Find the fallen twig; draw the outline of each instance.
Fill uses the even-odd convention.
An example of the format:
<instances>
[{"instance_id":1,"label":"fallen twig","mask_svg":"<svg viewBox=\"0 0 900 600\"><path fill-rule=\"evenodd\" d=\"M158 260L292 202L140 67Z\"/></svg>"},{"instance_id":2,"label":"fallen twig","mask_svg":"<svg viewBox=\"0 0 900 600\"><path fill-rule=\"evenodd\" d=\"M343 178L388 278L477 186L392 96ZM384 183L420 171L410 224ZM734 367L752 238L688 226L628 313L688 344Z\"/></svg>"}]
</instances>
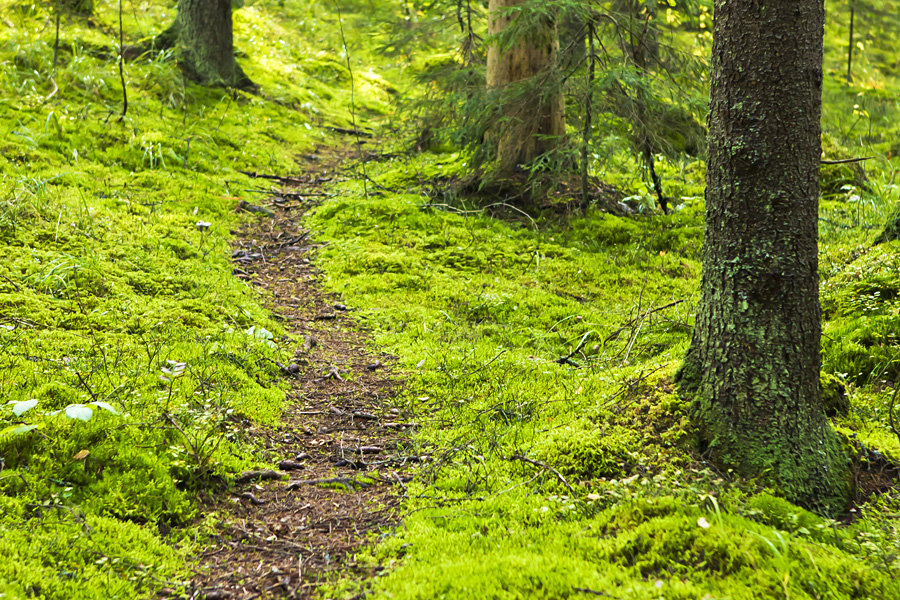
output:
<instances>
[{"instance_id":1,"label":"fallen twig","mask_svg":"<svg viewBox=\"0 0 900 600\"><path fill-rule=\"evenodd\" d=\"M17 293L21 291L20 287L12 280L6 276L0 275L0 277L10 283L15 289Z\"/></svg>"},{"instance_id":2,"label":"fallen twig","mask_svg":"<svg viewBox=\"0 0 900 600\"><path fill-rule=\"evenodd\" d=\"M625 392L635 388L640 383L667 365L662 365L645 374L643 372L636 378L630 381L625 382L622 388L605 401L603 405L605 407L609 405L614 400ZM622 406L617 409L621 410Z\"/></svg>"},{"instance_id":3,"label":"fallen twig","mask_svg":"<svg viewBox=\"0 0 900 600\"><path fill-rule=\"evenodd\" d=\"M655 308L649 310L631 319L622 326L610 334L604 339L604 343L615 340L619 334L628 329L638 320L642 320L651 314L672 307L685 301L685 299L679 299L668 304Z\"/></svg>"},{"instance_id":4,"label":"fallen twig","mask_svg":"<svg viewBox=\"0 0 900 600\"><path fill-rule=\"evenodd\" d=\"M900 390L900 382L895 383L895 390L892 396L890 405L889 410L889 422L891 429L900 442L900 432L895 425L894 417L894 413L895 405L898 393Z\"/></svg>"},{"instance_id":5,"label":"fallen twig","mask_svg":"<svg viewBox=\"0 0 900 600\"><path fill-rule=\"evenodd\" d=\"M379 417L373 414L364 412L353 412L350 417L366 420L378 420Z\"/></svg>"},{"instance_id":6,"label":"fallen twig","mask_svg":"<svg viewBox=\"0 0 900 600\"><path fill-rule=\"evenodd\" d=\"M361 137L365 137L369 138L374 137L372 133L356 129L350 129L338 127L329 127L330 130L335 132L340 133Z\"/></svg>"},{"instance_id":7,"label":"fallen twig","mask_svg":"<svg viewBox=\"0 0 900 600\"><path fill-rule=\"evenodd\" d=\"M253 178L260 178L277 181L284 183L289 183L302 184L306 182L298 178L285 176L281 176L266 174L262 174L254 172L238 170L238 172Z\"/></svg>"},{"instance_id":8,"label":"fallen twig","mask_svg":"<svg viewBox=\"0 0 900 600\"><path fill-rule=\"evenodd\" d=\"M600 591L587 588L573 587L573 590L579 592L598 596L602 596L612 598L620 598L605 591Z\"/></svg>"},{"instance_id":9,"label":"fallen twig","mask_svg":"<svg viewBox=\"0 0 900 600\"><path fill-rule=\"evenodd\" d=\"M277 480L282 478L283 473L269 469L264 469L244 472L235 479L235 484L242 484L257 480Z\"/></svg>"},{"instance_id":10,"label":"fallen twig","mask_svg":"<svg viewBox=\"0 0 900 600\"><path fill-rule=\"evenodd\" d=\"M49 79L53 86L52 91L44 98L44 102L47 102L55 96L59 90L58 86L55 81L53 77L50 77Z\"/></svg>"},{"instance_id":11,"label":"fallen twig","mask_svg":"<svg viewBox=\"0 0 900 600\"><path fill-rule=\"evenodd\" d=\"M254 505L260 505L265 504L265 501L258 498L251 492L244 492L239 495L239 498L246 499L250 501Z\"/></svg>"},{"instance_id":12,"label":"fallen twig","mask_svg":"<svg viewBox=\"0 0 900 600\"><path fill-rule=\"evenodd\" d=\"M574 350L567 355L557 359L556 362L560 364L568 364L577 368L581 366L570 359L581 350L584 346L590 334L595 332L592 330L583 335L579 343Z\"/></svg>"},{"instance_id":13,"label":"fallen twig","mask_svg":"<svg viewBox=\"0 0 900 600\"><path fill-rule=\"evenodd\" d=\"M355 486L362 488L367 488L371 485L354 479L338 477L334 477L332 478L320 478L305 480L296 480L292 481L285 487L285 491L293 491L299 489L305 485L311 485L328 484L330 483L343 485L349 489L351 489Z\"/></svg>"},{"instance_id":14,"label":"fallen twig","mask_svg":"<svg viewBox=\"0 0 900 600\"><path fill-rule=\"evenodd\" d=\"M859 157L855 158L832 160L821 160L820 164L832 165L835 164L842 164L859 162L869 160L876 157Z\"/></svg>"},{"instance_id":15,"label":"fallen twig","mask_svg":"<svg viewBox=\"0 0 900 600\"><path fill-rule=\"evenodd\" d=\"M551 472L560 480L573 496L573 498L577 496L574 490L564 477L554 468L544 462L528 458L518 454L513 454L505 460L516 460L530 464L534 466L540 467Z\"/></svg>"},{"instance_id":16,"label":"fallen twig","mask_svg":"<svg viewBox=\"0 0 900 600\"><path fill-rule=\"evenodd\" d=\"M393 472L393 474L396 479L396 480L402 488L404 492L404 496L408 496L408 490L402 479L400 477L396 472Z\"/></svg>"}]
</instances>

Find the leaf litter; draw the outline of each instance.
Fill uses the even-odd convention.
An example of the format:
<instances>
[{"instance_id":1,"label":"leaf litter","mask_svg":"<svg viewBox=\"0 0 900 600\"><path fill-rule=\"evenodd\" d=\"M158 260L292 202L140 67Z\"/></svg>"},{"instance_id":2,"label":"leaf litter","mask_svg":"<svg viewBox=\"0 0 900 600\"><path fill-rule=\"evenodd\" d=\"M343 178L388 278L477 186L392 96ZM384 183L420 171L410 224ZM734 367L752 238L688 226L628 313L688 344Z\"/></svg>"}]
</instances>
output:
<instances>
[{"instance_id":1,"label":"leaf litter","mask_svg":"<svg viewBox=\"0 0 900 600\"><path fill-rule=\"evenodd\" d=\"M412 467L424 459L405 451L407 434L415 427L408 415L390 404L400 382L390 367L394 357L372 350L369 337L337 295L322 290L314 256L319 247L310 231L302 229L298 221L314 204L310 189L328 180L329 161L322 162L313 176L278 178L292 188L271 198L271 211L239 230L234 249L235 274L264 293L268 307L286 326L288 337L297 342L293 363L279 366L290 383L288 406L279 425L255 431L257 445L279 468L243 473L230 493L209 495L204 509L220 516L223 522L209 549L201 555L189 595L193 598L248 600L259 597L314 598L319 584L341 577L371 577L379 567L358 564L354 555L369 534L394 527L398 521L397 509Z\"/></svg>"}]
</instances>

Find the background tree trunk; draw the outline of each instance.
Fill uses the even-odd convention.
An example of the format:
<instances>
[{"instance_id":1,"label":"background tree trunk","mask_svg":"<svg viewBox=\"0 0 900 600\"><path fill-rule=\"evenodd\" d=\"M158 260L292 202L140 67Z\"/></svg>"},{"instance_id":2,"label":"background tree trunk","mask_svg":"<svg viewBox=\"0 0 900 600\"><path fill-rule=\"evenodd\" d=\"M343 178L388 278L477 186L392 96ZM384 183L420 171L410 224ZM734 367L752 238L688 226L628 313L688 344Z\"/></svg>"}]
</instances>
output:
<instances>
[{"instance_id":1,"label":"background tree trunk","mask_svg":"<svg viewBox=\"0 0 900 600\"><path fill-rule=\"evenodd\" d=\"M501 126L501 130L497 139L500 174L512 174L519 165L529 163L555 146L556 138L565 135L564 101L561 91L547 94L545 89L536 89L527 97L510 105L504 115L510 120ZM534 31L524 32L509 49L500 48L498 44L493 44L488 48L487 67L487 87L501 89L511 84L531 78L555 65L559 48L559 42L556 23L548 21ZM515 18L503 14L503 9L522 5L526 0L489 0L489 33L494 36L505 30Z\"/></svg>"},{"instance_id":2,"label":"background tree trunk","mask_svg":"<svg viewBox=\"0 0 900 600\"><path fill-rule=\"evenodd\" d=\"M93 0L57 0L54 4L57 10L61 10L67 12L77 15L88 16L93 14L94 4Z\"/></svg>"},{"instance_id":3,"label":"background tree trunk","mask_svg":"<svg viewBox=\"0 0 900 600\"><path fill-rule=\"evenodd\" d=\"M824 14L823 0L716 0L712 60L706 214L701 297L692 342L678 378L683 391L694 398L693 416L714 462L778 485L790 500L828 513L845 507L849 492L848 460L842 453L838 439L825 418L820 387L820 307L818 299L817 233Z\"/></svg>"},{"instance_id":4,"label":"background tree trunk","mask_svg":"<svg viewBox=\"0 0 900 600\"><path fill-rule=\"evenodd\" d=\"M251 87L252 83L237 63L234 56L232 16L232 0L179 0L177 16L172 25L155 39L155 45L162 48L175 46L179 48L180 65L187 77L199 83L210 86Z\"/></svg>"},{"instance_id":5,"label":"background tree trunk","mask_svg":"<svg viewBox=\"0 0 900 600\"><path fill-rule=\"evenodd\" d=\"M622 39L625 46L622 50L638 70L646 74L655 68L659 62L659 36L656 18L656 0L618 0L614 5L626 30L623 32ZM646 117L646 106L641 88L634 89L635 114L632 119L636 146L646 167L660 206L664 213L668 212L667 201L662 188L662 183L656 169L654 156L657 151Z\"/></svg>"}]
</instances>

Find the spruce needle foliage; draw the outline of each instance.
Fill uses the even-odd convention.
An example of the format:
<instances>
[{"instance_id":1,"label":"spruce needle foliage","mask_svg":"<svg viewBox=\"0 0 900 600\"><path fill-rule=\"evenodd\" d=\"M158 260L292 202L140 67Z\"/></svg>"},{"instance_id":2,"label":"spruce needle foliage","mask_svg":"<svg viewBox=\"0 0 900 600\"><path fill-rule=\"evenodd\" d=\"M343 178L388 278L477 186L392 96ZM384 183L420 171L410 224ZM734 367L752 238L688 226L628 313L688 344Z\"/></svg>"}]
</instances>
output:
<instances>
[{"instance_id":1,"label":"spruce needle foliage","mask_svg":"<svg viewBox=\"0 0 900 600\"><path fill-rule=\"evenodd\" d=\"M430 4L421 23L412 30L421 33L427 26L429 43L444 51L422 60L416 74L419 91L406 109L415 117L415 150L465 149L470 157L469 168L483 183L491 180L496 154L496 138L502 136L520 137L527 115L518 112L561 93L566 97L566 118L570 128L565 145L521 168L530 174L553 173L557 179L568 180L586 150L591 175L598 173L598 163L607 160L609 139L627 138L634 156L643 162L649 179L654 157L676 160L685 157L702 157L705 152L705 83L708 78L705 58L691 50L697 43L708 44L709 32L697 26L699 14L708 14L709 7L685 6L652 13L639 4L621 3L609 6L570 0L531 1L503 11L513 18L510 26L493 36L487 34L488 14L469 5L439 3ZM498 89L487 89L484 72L487 48L493 45L505 52L522 43L539 45L547 22L555 23L560 33L560 50L557 62L538 75ZM391 47L400 52L416 39L409 28L391 38ZM652 30L653 55L635 61L635 49L647 47ZM587 29L595 36L594 55L587 55ZM597 70L590 83L585 83L587 69ZM593 114L593 122L585 126L586 114ZM458 10L458 19L450 18Z\"/></svg>"}]
</instances>

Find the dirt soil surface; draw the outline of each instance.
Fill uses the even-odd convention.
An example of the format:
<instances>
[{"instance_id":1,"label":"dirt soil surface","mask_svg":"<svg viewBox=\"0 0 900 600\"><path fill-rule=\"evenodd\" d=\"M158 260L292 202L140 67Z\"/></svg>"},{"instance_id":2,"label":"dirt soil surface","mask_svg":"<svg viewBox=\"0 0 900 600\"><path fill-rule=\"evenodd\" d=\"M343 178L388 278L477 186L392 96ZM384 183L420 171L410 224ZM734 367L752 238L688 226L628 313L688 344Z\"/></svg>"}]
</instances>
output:
<instances>
[{"instance_id":1,"label":"dirt soil surface","mask_svg":"<svg viewBox=\"0 0 900 600\"><path fill-rule=\"evenodd\" d=\"M323 151L304 157L316 171L301 177L257 176L262 183L282 186L258 206L243 200L236 209L259 213L259 221L240 230L233 251L234 273L265 293L269 309L284 323L289 337L295 341L296 350L292 363L279 366L290 383L287 408L278 427L251 431L273 470L242 474L236 487L209 500L206 509L220 514L225 524L214 544L201 557L189 597L193 599L319 598L318 586L341 577L373 576L373 569L357 565L355 553L369 536L396 525L398 504L419 456L410 456L405 440L415 426L411 416L392 406L391 400L400 382L390 371L391 356L374 353L366 333L354 318L353 308L344 305L338 296L323 291L315 263L316 250L322 246L299 222L304 214L326 195L323 185L334 177L333 171L346 158Z\"/></svg>"}]
</instances>

